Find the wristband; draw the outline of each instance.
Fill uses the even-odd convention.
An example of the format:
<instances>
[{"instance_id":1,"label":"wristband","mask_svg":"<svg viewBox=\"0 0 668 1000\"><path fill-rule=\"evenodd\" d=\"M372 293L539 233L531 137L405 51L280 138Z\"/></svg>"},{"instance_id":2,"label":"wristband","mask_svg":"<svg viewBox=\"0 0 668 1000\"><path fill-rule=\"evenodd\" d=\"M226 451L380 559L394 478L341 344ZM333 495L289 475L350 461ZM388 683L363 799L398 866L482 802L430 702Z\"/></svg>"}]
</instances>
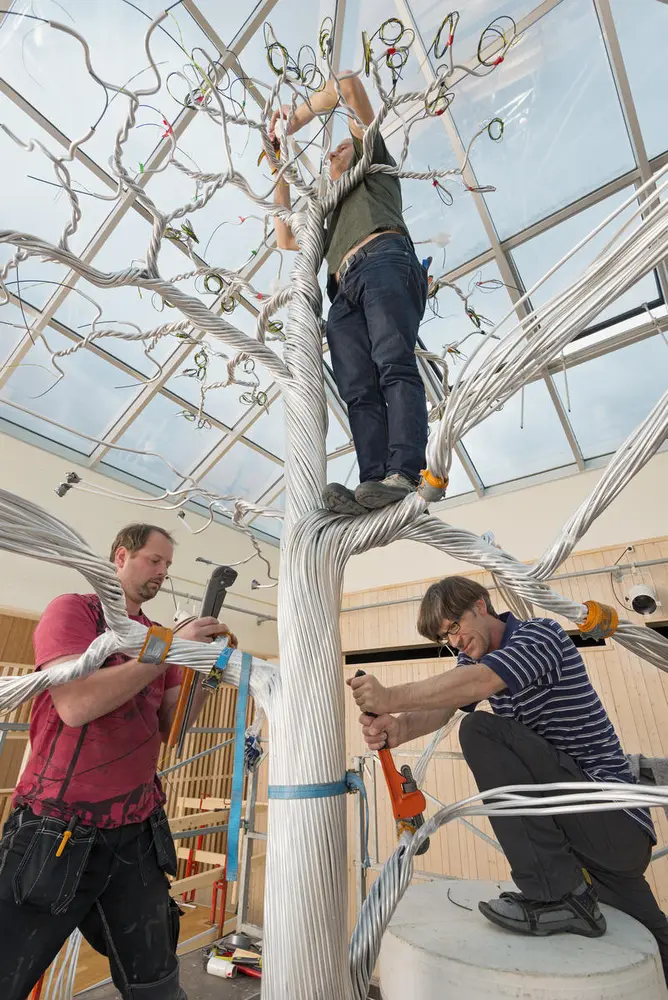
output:
<instances>
[{"instance_id":1,"label":"wristband","mask_svg":"<svg viewBox=\"0 0 668 1000\"><path fill-rule=\"evenodd\" d=\"M149 629L145 640L141 650L137 658L139 663L160 664L166 659L173 640L173 633L170 629L154 624Z\"/></svg>"}]
</instances>

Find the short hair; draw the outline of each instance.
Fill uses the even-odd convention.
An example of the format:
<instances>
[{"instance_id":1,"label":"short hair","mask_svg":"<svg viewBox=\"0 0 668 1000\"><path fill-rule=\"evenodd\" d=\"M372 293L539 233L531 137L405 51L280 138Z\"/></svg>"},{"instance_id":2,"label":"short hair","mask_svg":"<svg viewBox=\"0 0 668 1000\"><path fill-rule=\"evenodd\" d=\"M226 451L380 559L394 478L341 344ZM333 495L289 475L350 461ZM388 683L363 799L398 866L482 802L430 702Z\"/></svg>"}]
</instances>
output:
<instances>
[{"instance_id":1,"label":"short hair","mask_svg":"<svg viewBox=\"0 0 668 1000\"><path fill-rule=\"evenodd\" d=\"M155 532L160 534L164 537L173 545L175 544L174 537L165 529L156 525L141 523L133 523L122 528L115 537L110 550L110 561L114 562L117 551L121 546L133 553L142 549L146 544L151 534Z\"/></svg>"},{"instance_id":2,"label":"short hair","mask_svg":"<svg viewBox=\"0 0 668 1000\"><path fill-rule=\"evenodd\" d=\"M487 612L494 617L499 618L491 602L489 591L480 584L469 578L461 576L449 576L431 585L425 594L420 607L417 628L420 634L434 642L441 641L443 619L457 620L481 598L485 601Z\"/></svg>"}]
</instances>

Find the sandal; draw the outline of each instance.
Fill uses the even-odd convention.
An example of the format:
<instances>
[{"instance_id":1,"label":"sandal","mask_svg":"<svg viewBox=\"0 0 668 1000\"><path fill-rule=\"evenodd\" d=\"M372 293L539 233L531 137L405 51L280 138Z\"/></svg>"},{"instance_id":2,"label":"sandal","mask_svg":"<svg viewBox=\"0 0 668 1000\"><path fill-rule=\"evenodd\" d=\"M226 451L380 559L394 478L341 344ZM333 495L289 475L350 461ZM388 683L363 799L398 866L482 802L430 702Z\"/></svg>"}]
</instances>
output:
<instances>
[{"instance_id":1,"label":"sandal","mask_svg":"<svg viewBox=\"0 0 668 1000\"><path fill-rule=\"evenodd\" d=\"M488 920L508 930L533 936L546 936L558 933L573 933L588 937L598 937L604 934L607 926L605 918L600 910L595 892L590 886L581 892L568 894L560 900L552 901L530 900L520 893L504 892L498 899L479 903L479 910Z\"/></svg>"}]
</instances>

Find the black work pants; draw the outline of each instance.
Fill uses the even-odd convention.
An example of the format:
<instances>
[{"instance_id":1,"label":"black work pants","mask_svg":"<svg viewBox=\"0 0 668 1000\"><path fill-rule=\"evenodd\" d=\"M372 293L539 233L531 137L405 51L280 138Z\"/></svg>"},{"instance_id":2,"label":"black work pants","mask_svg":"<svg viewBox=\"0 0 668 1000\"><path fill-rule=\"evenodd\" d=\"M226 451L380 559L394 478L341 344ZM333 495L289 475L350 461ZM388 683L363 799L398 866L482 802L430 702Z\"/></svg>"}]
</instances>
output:
<instances>
[{"instance_id":1,"label":"black work pants","mask_svg":"<svg viewBox=\"0 0 668 1000\"><path fill-rule=\"evenodd\" d=\"M179 984L179 969L176 951L179 911L169 896L165 871L175 872L175 853L165 814L161 810L145 822L107 831L78 825L60 857L55 857L65 826L60 820L37 816L24 807L9 815L0 844L0 997L4 1000L24 1000L76 927L96 950L109 957L112 979L124 1000L187 1000Z\"/></svg>"},{"instance_id":2,"label":"black work pants","mask_svg":"<svg viewBox=\"0 0 668 1000\"><path fill-rule=\"evenodd\" d=\"M558 900L583 882L583 866L590 875L600 900L630 915L648 928L657 940L666 978L668 982L668 922L643 875L651 859L652 843L649 834L627 813L615 810L550 816L500 817L491 819L494 831L511 866L513 880L523 894L533 900ZM516 720L477 711L464 718L460 728L460 742L463 753L481 791L505 785L589 780L572 759Z\"/></svg>"}]
</instances>

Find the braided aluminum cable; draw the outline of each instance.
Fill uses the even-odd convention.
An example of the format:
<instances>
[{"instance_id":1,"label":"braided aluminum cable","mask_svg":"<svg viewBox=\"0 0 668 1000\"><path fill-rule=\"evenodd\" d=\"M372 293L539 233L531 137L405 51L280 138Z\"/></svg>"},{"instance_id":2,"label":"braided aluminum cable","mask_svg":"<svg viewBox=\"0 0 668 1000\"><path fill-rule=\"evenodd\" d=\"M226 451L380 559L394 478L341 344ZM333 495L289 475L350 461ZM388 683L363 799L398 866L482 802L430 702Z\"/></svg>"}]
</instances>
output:
<instances>
[{"instance_id":1,"label":"braided aluminum cable","mask_svg":"<svg viewBox=\"0 0 668 1000\"><path fill-rule=\"evenodd\" d=\"M70 1000L74 993L74 985L79 955L83 939L81 932L77 928L69 937L65 945L49 970L41 996L41 1000Z\"/></svg>"},{"instance_id":2,"label":"braided aluminum cable","mask_svg":"<svg viewBox=\"0 0 668 1000\"><path fill-rule=\"evenodd\" d=\"M578 280L523 319L495 344L481 362L478 356L486 341L485 337L459 371L441 422L429 440L427 450L428 466L433 473L442 478L448 473L454 446L467 432L510 398L517 390L519 384L525 384L541 374L548 361L557 356L602 310L668 255L668 200L658 201L636 228L624 236L624 232L641 210L637 209L611 241L589 266ZM656 189L662 192L668 190L668 165L655 174L643 187L646 191L663 177ZM587 241L636 201L632 195L588 236ZM566 260L584 244L585 239L520 299L521 304Z\"/></svg>"}]
</instances>

